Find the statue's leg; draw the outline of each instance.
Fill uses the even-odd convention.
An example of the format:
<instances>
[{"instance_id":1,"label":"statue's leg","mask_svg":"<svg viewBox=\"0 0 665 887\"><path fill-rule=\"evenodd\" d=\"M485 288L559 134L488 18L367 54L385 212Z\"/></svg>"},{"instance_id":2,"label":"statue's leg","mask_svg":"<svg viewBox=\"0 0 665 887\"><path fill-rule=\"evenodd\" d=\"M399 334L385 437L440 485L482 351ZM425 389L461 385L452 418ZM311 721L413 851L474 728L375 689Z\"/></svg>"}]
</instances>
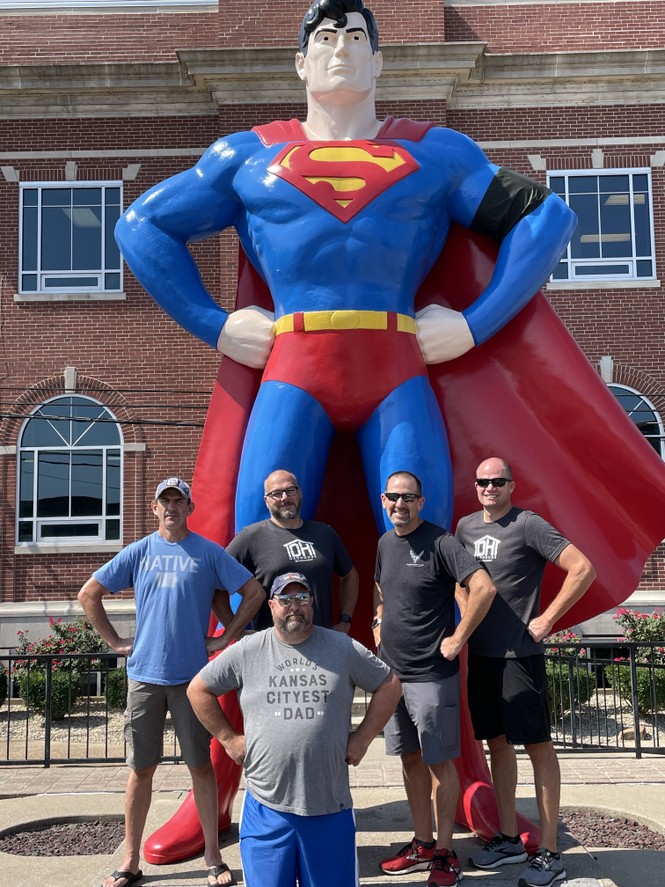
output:
<instances>
[{"instance_id":1,"label":"statue's leg","mask_svg":"<svg viewBox=\"0 0 665 887\"><path fill-rule=\"evenodd\" d=\"M296 475L303 490L303 517L311 518L316 510L334 430L328 415L316 399L302 389L287 383L269 381L262 383L254 404L247 430L241 458L236 495L236 532L249 524L268 517L263 496L263 481L273 470L284 469Z\"/></svg>"},{"instance_id":2,"label":"statue's leg","mask_svg":"<svg viewBox=\"0 0 665 887\"><path fill-rule=\"evenodd\" d=\"M303 490L303 515L310 518L315 511L334 429L326 413L317 401L303 390L292 385L270 381L262 384L254 404L246 433L239 470L236 499L236 530L267 516L263 495L263 481L273 471L282 468L295 473ZM203 836L192 792L171 819L149 837L144 844L144 859L153 864L168 864L200 853L203 848ZM214 738L211 743L211 758L218 785L219 831L224 832L229 829L233 804L240 780L241 768L230 759ZM219 697L220 705L236 730L242 730L242 718L235 691ZM234 610L238 602L232 600Z\"/></svg>"},{"instance_id":3,"label":"statue's leg","mask_svg":"<svg viewBox=\"0 0 665 887\"><path fill-rule=\"evenodd\" d=\"M451 528L453 497L453 479L446 432L441 413L428 381L422 377L415 377L400 385L381 403L357 434L362 456L368 491L379 532L392 527L381 507L380 494L385 488L386 479L393 471L408 470L421 478L425 500L422 517L446 528ZM467 702L466 681L466 649L461 657L461 689L460 722L462 755L456 762L462 788L455 819L489 840L499 829L498 809L482 743L475 739ZM534 824L520 817L518 825L526 845L533 848L538 846L539 832Z\"/></svg>"}]
</instances>

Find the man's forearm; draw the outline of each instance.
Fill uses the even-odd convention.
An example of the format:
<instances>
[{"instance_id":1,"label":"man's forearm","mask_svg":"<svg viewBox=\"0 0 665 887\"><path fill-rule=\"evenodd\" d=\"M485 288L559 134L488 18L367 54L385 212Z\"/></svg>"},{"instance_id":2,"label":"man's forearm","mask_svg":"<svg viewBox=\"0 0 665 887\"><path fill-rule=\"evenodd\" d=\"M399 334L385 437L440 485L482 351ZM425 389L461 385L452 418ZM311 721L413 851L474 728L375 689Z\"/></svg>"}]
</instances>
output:
<instances>
[{"instance_id":1,"label":"man's forearm","mask_svg":"<svg viewBox=\"0 0 665 887\"><path fill-rule=\"evenodd\" d=\"M373 693L364 718L359 725L356 732L362 736L368 745L383 728L393 713L402 694L401 682L393 672Z\"/></svg>"},{"instance_id":2,"label":"man's forearm","mask_svg":"<svg viewBox=\"0 0 665 887\"><path fill-rule=\"evenodd\" d=\"M218 640L213 651L224 649L230 643L240 637L260 608L265 598L265 592L257 580L252 578L241 588L242 599L237 611Z\"/></svg>"}]
</instances>

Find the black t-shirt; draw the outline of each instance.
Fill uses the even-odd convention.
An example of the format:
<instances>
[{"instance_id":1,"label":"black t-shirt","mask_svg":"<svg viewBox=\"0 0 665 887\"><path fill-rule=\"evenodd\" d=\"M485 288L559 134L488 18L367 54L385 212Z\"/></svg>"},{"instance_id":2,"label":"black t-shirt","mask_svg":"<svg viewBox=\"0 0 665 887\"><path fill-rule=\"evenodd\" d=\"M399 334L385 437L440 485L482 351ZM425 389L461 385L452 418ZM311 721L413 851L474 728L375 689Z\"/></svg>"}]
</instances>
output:
<instances>
[{"instance_id":1,"label":"black t-shirt","mask_svg":"<svg viewBox=\"0 0 665 887\"><path fill-rule=\"evenodd\" d=\"M393 529L382 536L378 545L375 578L382 591L383 609L379 655L396 673L400 679L410 682L435 680L455 673L459 668L458 660L450 662L441 655L439 648L442 639L455 631L454 593L456 581L463 585L470 575L482 568L457 540L441 527L425 521L411 533L400 537Z\"/></svg>"},{"instance_id":2,"label":"black t-shirt","mask_svg":"<svg viewBox=\"0 0 665 887\"><path fill-rule=\"evenodd\" d=\"M248 526L239 533L226 547L226 551L253 573L268 595L273 582L277 575L288 572L299 572L305 575L312 589L314 600L314 623L328 629L334 624L332 602L332 581L333 573L343 577L351 571L353 563L342 541L333 528L322 522L306 520L298 529L285 529L268 519ZM273 621L267 599L252 621L252 629L261 630L272 627Z\"/></svg>"}]
</instances>

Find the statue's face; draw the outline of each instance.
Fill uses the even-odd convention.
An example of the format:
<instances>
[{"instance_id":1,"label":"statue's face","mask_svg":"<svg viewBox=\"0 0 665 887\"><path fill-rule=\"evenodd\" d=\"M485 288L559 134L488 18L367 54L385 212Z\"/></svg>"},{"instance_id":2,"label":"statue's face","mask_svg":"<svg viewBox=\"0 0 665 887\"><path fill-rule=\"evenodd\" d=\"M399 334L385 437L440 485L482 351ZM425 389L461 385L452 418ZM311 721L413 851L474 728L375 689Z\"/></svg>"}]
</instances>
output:
<instances>
[{"instance_id":1,"label":"statue's face","mask_svg":"<svg viewBox=\"0 0 665 887\"><path fill-rule=\"evenodd\" d=\"M339 96L341 102L352 101L357 97L371 94L382 67L382 57L380 52L373 53L363 16L358 12L347 14L347 25L343 28L336 28L333 19L324 19L309 37L307 56L299 52L296 56L296 70L306 85L309 93L318 98L329 96Z\"/></svg>"}]
</instances>

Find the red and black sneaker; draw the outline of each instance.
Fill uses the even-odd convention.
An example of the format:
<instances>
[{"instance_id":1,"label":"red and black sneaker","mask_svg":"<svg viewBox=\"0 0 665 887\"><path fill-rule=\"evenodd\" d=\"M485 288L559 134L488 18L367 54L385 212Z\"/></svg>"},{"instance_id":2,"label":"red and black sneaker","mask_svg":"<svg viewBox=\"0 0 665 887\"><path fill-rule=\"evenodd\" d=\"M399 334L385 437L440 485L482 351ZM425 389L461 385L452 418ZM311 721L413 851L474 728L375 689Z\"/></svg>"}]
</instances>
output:
<instances>
[{"instance_id":1,"label":"red and black sneaker","mask_svg":"<svg viewBox=\"0 0 665 887\"><path fill-rule=\"evenodd\" d=\"M424 871L429 870L435 853L435 847L427 848L414 837L410 842L400 849L396 855L380 862L380 868L386 875L400 875L418 871Z\"/></svg>"},{"instance_id":2,"label":"red and black sneaker","mask_svg":"<svg viewBox=\"0 0 665 887\"><path fill-rule=\"evenodd\" d=\"M452 887L462 881L463 876L458 858L454 851L446 849L437 849L432 860L430 872L426 883L426 887Z\"/></svg>"}]
</instances>

